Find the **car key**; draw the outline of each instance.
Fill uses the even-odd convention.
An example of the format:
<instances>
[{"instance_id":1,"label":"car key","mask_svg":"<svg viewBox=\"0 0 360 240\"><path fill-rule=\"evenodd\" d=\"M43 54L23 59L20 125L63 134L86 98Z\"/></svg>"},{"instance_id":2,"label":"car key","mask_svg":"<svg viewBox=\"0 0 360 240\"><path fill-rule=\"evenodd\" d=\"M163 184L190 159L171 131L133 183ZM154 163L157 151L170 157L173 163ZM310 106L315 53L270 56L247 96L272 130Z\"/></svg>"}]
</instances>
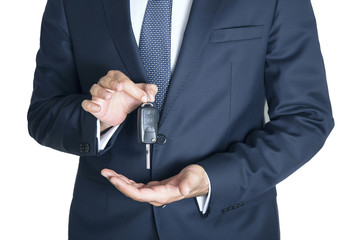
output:
<instances>
[{"instance_id":1,"label":"car key","mask_svg":"<svg viewBox=\"0 0 360 240\"><path fill-rule=\"evenodd\" d=\"M150 144L154 144L156 141L158 133L158 112L156 108L152 104L148 102L149 103L143 103L138 109L137 124L138 122L138 139L140 143L146 144L146 168L150 170L150 154L151 156L150 148Z\"/></svg>"}]
</instances>

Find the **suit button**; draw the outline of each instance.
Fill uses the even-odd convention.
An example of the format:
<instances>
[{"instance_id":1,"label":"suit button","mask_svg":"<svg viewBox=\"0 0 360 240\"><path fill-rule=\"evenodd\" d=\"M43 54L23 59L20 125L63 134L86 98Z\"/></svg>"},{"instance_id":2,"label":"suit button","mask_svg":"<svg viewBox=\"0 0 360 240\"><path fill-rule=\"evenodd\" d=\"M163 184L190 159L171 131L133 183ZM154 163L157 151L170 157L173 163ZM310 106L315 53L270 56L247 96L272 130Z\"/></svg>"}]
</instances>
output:
<instances>
[{"instance_id":1,"label":"suit button","mask_svg":"<svg viewBox=\"0 0 360 240\"><path fill-rule=\"evenodd\" d=\"M162 134L158 134L157 137L157 143L161 145L164 145L165 144L167 140L166 136Z\"/></svg>"},{"instance_id":2,"label":"suit button","mask_svg":"<svg viewBox=\"0 0 360 240\"><path fill-rule=\"evenodd\" d=\"M90 151L90 145L88 144L80 144L80 153L86 153Z\"/></svg>"}]
</instances>

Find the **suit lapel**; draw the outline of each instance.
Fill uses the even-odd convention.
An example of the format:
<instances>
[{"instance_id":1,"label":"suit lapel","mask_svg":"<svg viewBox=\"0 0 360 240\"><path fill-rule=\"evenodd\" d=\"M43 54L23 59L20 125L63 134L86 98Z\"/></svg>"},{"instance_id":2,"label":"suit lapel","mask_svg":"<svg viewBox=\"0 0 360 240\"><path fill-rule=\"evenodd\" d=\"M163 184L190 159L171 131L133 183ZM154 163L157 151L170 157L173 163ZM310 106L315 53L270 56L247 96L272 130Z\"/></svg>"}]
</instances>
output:
<instances>
[{"instance_id":1,"label":"suit lapel","mask_svg":"<svg viewBox=\"0 0 360 240\"><path fill-rule=\"evenodd\" d=\"M168 115L173 104L187 81L192 70L196 67L198 59L208 40L211 30L212 25L221 6L221 3L225 0L193 0L192 6L179 55L176 66L174 70L165 102L160 121L160 127ZM106 17L110 31L118 52L122 59L130 78L135 82L143 82L147 81L145 71L140 56L132 28L130 17L129 0L102 0Z\"/></svg>"},{"instance_id":2,"label":"suit lapel","mask_svg":"<svg viewBox=\"0 0 360 240\"><path fill-rule=\"evenodd\" d=\"M140 56L134 35L132 29L130 17L130 11L129 0L102 0L106 17L112 38L119 54L123 62L131 80L135 82L143 82L147 81L145 72Z\"/></svg>"},{"instance_id":3,"label":"suit lapel","mask_svg":"<svg viewBox=\"0 0 360 240\"><path fill-rule=\"evenodd\" d=\"M191 71L196 67L199 57L207 42L211 31L210 30L220 8L223 0L193 0L193 2L186 29L185 31L181 48L178 58L177 63L170 82L169 88L161 116L159 127L160 127L169 113L171 108L175 101L177 96L185 85L189 78Z\"/></svg>"}]
</instances>

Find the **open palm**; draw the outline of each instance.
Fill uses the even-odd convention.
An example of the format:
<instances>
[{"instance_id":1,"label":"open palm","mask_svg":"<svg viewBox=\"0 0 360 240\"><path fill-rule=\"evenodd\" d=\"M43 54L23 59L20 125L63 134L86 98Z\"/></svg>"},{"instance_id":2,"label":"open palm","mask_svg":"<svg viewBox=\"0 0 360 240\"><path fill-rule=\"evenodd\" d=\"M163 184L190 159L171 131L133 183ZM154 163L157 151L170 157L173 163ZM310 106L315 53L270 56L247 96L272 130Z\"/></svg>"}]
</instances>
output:
<instances>
[{"instance_id":1,"label":"open palm","mask_svg":"<svg viewBox=\"0 0 360 240\"><path fill-rule=\"evenodd\" d=\"M190 165L185 168L178 174L170 178L160 181L152 181L146 184L142 183L138 183L110 169L103 169L101 173L106 178L121 192L127 196L137 201L143 202L147 202L155 206L160 206L186 198L188 198L206 195L208 193L209 185L205 171L200 165L194 165Z\"/></svg>"}]
</instances>

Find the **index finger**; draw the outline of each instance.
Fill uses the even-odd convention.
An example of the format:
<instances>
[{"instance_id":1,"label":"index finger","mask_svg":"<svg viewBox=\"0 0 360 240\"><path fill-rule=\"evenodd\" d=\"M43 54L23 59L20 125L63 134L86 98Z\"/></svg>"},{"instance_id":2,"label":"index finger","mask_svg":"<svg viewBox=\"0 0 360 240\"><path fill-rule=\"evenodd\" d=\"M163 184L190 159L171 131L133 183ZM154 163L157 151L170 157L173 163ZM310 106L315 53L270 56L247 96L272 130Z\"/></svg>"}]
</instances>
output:
<instances>
[{"instance_id":1,"label":"index finger","mask_svg":"<svg viewBox=\"0 0 360 240\"><path fill-rule=\"evenodd\" d=\"M100 79L100 80L98 84L104 88L106 88L119 92L123 91L128 94L132 97L139 101L143 102L147 102L148 101L148 97L145 91L137 86L134 82L129 79L126 75L119 71L110 71L107 75Z\"/></svg>"}]
</instances>

